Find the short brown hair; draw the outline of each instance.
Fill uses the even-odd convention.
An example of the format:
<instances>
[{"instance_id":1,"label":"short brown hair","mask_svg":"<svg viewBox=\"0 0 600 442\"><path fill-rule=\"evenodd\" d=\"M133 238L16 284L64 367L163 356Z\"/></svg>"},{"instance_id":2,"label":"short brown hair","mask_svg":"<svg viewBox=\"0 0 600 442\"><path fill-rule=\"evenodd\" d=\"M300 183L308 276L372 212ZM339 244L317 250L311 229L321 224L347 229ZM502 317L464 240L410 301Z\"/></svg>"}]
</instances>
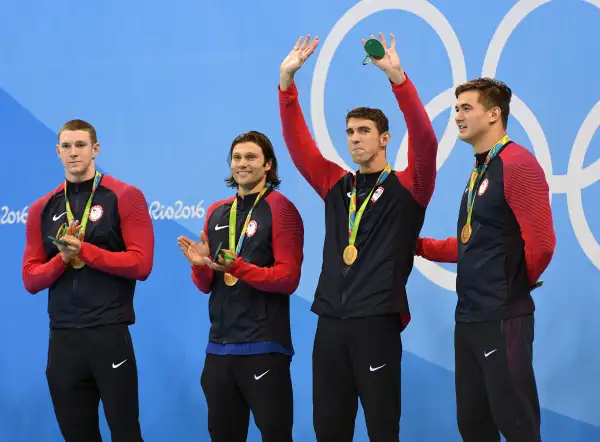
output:
<instances>
[{"instance_id":1,"label":"short brown hair","mask_svg":"<svg viewBox=\"0 0 600 442\"><path fill-rule=\"evenodd\" d=\"M230 167L233 150L237 144L248 142L252 142L260 146L264 157L265 165L270 161L271 163L271 169L266 172L266 183L275 189L280 185L281 181L278 176L277 169L277 161L272 143L267 136L257 131L250 131L236 137L233 141L229 150L228 161ZM237 188L238 186L232 175L225 180L228 187Z\"/></svg>"},{"instance_id":2,"label":"short brown hair","mask_svg":"<svg viewBox=\"0 0 600 442\"><path fill-rule=\"evenodd\" d=\"M503 82L487 77L485 78L478 78L462 84L455 88L455 94L456 98L464 92L471 90L475 90L479 91L479 100L482 105L488 109L495 107L499 107L501 111L501 117L504 129L506 129L510 110L510 103L512 95L511 89Z\"/></svg>"},{"instance_id":3,"label":"short brown hair","mask_svg":"<svg viewBox=\"0 0 600 442\"><path fill-rule=\"evenodd\" d=\"M63 125L59 131L58 137L60 141L60 136L63 131L79 131L77 130L85 131L89 133L92 144L93 145L97 143L97 136L95 128L89 123L83 120L75 119L76 120L71 120L67 122Z\"/></svg>"},{"instance_id":4,"label":"short brown hair","mask_svg":"<svg viewBox=\"0 0 600 442\"><path fill-rule=\"evenodd\" d=\"M346 117L346 125L350 118L364 119L369 120L374 122L380 134L389 131L389 123L388 119L383 112L379 109L364 107L360 107L351 110Z\"/></svg>"}]
</instances>

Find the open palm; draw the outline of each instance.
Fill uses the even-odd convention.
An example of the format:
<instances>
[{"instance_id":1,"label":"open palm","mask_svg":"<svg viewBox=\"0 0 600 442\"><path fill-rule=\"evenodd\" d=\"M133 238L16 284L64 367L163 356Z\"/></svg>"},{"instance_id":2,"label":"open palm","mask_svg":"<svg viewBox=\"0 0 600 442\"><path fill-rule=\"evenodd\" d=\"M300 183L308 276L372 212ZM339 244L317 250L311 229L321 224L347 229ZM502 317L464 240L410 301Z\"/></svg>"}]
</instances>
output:
<instances>
[{"instance_id":1,"label":"open palm","mask_svg":"<svg viewBox=\"0 0 600 442\"><path fill-rule=\"evenodd\" d=\"M182 252L187 259L193 264L197 266L202 266L206 265L204 258L210 254L210 250L203 231L200 234L200 242L196 242L184 236L178 238L178 244Z\"/></svg>"},{"instance_id":2,"label":"open palm","mask_svg":"<svg viewBox=\"0 0 600 442\"><path fill-rule=\"evenodd\" d=\"M309 33L304 41L304 37L300 37L292 50L283 61L280 67L281 74L292 75L299 69L315 50L319 41L318 35L311 43L311 37Z\"/></svg>"}]
</instances>

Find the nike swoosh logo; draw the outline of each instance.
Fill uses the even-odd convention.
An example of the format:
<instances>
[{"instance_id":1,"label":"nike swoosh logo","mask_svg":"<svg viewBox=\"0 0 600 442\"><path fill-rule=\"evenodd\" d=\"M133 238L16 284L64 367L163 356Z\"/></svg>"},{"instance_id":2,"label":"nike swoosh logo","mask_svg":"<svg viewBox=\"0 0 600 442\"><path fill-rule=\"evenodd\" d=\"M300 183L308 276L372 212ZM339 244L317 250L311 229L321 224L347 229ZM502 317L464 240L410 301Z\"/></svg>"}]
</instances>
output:
<instances>
[{"instance_id":1,"label":"nike swoosh logo","mask_svg":"<svg viewBox=\"0 0 600 442\"><path fill-rule=\"evenodd\" d=\"M489 352L484 352L484 355L486 358L498 350L496 349L493 350Z\"/></svg>"},{"instance_id":2,"label":"nike swoosh logo","mask_svg":"<svg viewBox=\"0 0 600 442\"><path fill-rule=\"evenodd\" d=\"M384 364L378 367L372 368L374 367L370 366L370 371L373 372L378 370L386 366L388 364Z\"/></svg>"},{"instance_id":3,"label":"nike swoosh logo","mask_svg":"<svg viewBox=\"0 0 600 442\"><path fill-rule=\"evenodd\" d=\"M119 367L127 361L127 359L126 359L121 362L117 364L113 363L112 366L112 368L117 368Z\"/></svg>"},{"instance_id":4,"label":"nike swoosh logo","mask_svg":"<svg viewBox=\"0 0 600 442\"><path fill-rule=\"evenodd\" d=\"M220 226L217 224L215 227L215 231L221 230L229 227L228 225Z\"/></svg>"},{"instance_id":5,"label":"nike swoosh logo","mask_svg":"<svg viewBox=\"0 0 600 442\"><path fill-rule=\"evenodd\" d=\"M267 370L267 371L260 375L258 375L260 376L254 375L255 380L259 380L260 379L267 374L270 370Z\"/></svg>"},{"instance_id":6,"label":"nike swoosh logo","mask_svg":"<svg viewBox=\"0 0 600 442\"><path fill-rule=\"evenodd\" d=\"M54 215L52 219L54 220L52 221L57 221L59 219L68 212L65 212L59 215Z\"/></svg>"}]
</instances>

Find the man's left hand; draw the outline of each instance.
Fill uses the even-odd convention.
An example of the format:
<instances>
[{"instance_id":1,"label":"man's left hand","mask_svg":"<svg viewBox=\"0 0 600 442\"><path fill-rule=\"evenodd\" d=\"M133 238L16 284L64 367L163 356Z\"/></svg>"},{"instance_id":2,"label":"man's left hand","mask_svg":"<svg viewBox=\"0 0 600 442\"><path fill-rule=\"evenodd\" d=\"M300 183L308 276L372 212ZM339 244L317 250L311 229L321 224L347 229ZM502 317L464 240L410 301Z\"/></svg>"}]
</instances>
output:
<instances>
[{"instance_id":1,"label":"man's left hand","mask_svg":"<svg viewBox=\"0 0 600 442\"><path fill-rule=\"evenodd\" d=\"M81 248L81 243L83 240L83 234L80 234L78 238L73 235L67 234L59 239L68 243L68 246L63 245L58 243L55 243L61 253L66 252L73 255L78 256Z\"/></svg>"},{"instance_id":2,"label":"man's left hand","mask_svg":"<svg viewBox=\"0 0 600 442\"><path fill-rule=\"evenodd\" d=\"M385 50L385 54L383 58L379 59L371 58L372 63L384 71L388 76L390 80L395 84L401 84L405 81L406 77L401 65L399 57L396 51L396 39L394 34L390 34L391 41L391 45L388 47L386 40L381 31L379 34L379 40ZM363 47L367 40L362 39ZM371 35L371 39L375 39L375 35Z\"/></svg>"},{"instance_id":3,"label":"man's left hand","mask_svg":"<svg viewBox=\"0 0 600 442\"><path fill-rule=\"evenodd\" d=\"M227 255L233 259L225 259L222 255L218 256L216 264L209 256L203 258L207 266L216 271L220 271L226 273L233 264L237 258L236 254L227 249L223 249L223 252Z\"/></svg>"}]
</instances>

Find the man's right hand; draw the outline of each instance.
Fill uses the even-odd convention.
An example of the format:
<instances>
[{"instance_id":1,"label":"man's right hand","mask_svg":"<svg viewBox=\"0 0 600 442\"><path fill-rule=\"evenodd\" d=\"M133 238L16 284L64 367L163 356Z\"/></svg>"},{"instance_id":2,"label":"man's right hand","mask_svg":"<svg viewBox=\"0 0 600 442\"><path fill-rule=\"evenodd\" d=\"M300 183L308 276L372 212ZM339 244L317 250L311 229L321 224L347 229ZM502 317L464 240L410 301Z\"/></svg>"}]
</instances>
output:
<instances>
[{"instance_id":1,"label":"man's right hand","mask_svg":"<svg viewBox=\"0 0 600 442\"><path fill-rule=\"evenodd\" d=\"M204 258L209 256L210 252L208 243L205 236L204 232L200 232L200 242L195 242L184 236L178 237L178 243L184 255L193 265L200 266L205 266L206 264Z\"/></svg>"},{"instance_id":2,"label":"man's right hand","mask_svg":"<svg viewBox=\"0 0 600 442\"><path fill-rule=\"evenodd\" d=\"M311 43L310 41L311 37L309 33L303 44L304 37L300 37L292 50L283 61L280 67L280 89L283 91L287 90L292 83L295 72L299 69L315 50L319 41L318 35Z\"/></svg>"}]
</instances>

